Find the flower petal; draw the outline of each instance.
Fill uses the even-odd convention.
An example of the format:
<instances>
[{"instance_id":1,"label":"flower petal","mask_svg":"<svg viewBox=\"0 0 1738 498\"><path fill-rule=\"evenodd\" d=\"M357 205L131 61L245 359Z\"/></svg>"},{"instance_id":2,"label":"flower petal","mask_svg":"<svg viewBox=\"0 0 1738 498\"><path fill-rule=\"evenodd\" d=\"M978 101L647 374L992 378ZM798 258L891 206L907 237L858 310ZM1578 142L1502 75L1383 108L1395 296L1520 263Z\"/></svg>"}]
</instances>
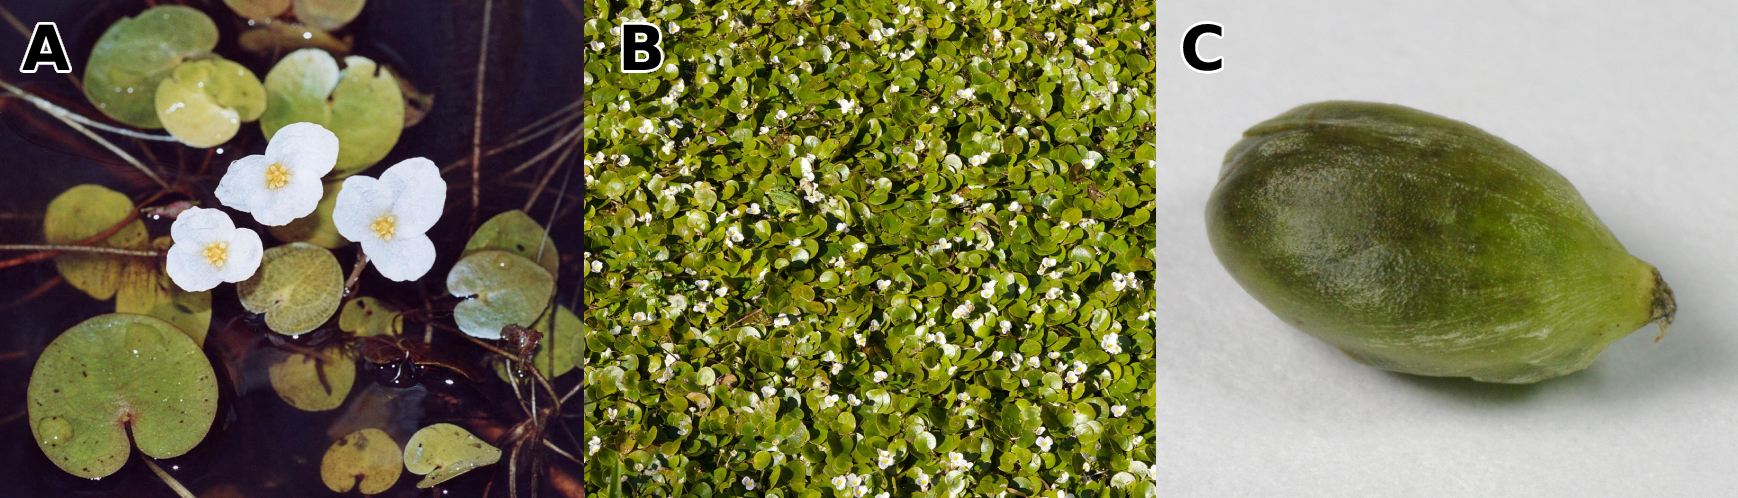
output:
<instances>
[{"instance_id":1,"label":"flower petal","mask_svg":"<svg viewBox=\"0 0 1738 498\"><path fill-rule=\"evenodd\" d=\"M292 173L293 179L305 176L316 178L323 177L333 169L338 155L339 141L335 134L318 124L307 122L298 122L280 128L272 137L266 149L265 156L286 166Z\"/></svg>"},{"instance_id":2,"label":"flower petal","mask_svg":"<svg viewBox=\"0 0 1738 498\"><path fill-rule=\"evenodd\" d=\"M171 238L177 244L188 244L194 246L202 246L209 241L228 237L228 233L235 229L232 221L226 213L218 209L192 207L179 214L176 220L171 226Z\"/></svg>"},{"instance_id":3,"label":"flower petal","mask_svg":"<svg viewBox=\"0 0 1738 498\"><path fill-rule=\"evenodd\" d=\"M317 177L301 176L292 176L289 182L275 190L261 188L262 194L255 198L263 201L252 212L256 221L267 226L281 226L312 213L316 208L323 193L322 185Z\"/></svg>"},{"instance_id":4,"label":"flower petal","mask_svg":"<svg viewBox=\"0 0 1738 498\"><path fill-rule=\"evenodd\" d=\"M216 197L225 205L238 210L250 213L265 205L262 194L268 190L264 188L266 168L274 161L263 155L250 155L232 162L215 191Z\"/></svg>"},{"instance_id":5,"label":"flower petal","mask_svg":"<svg viewBox=\"0 0 1738 498\"><path fill-rule=\"evenodd\" d=\"M197 292L211 289L222 281L217 271L202 255L203 248L201 244L175 243L169 250L166 257L165 270L176 285L189 292Z\"/></svg>"},{"instance_id":6,"label":"flower petal","mask_svg":"<svg viewBox=\"0 0 1738 498\"><path fill-rule=\"evenodd\" d=\"M389 210L392 204L393 194L384 184L375 178L357 175L345 179L338 194L333 211L333 222L339 233L347 239L356 242L381 241L369 226L375 219Z\"/></svg>"},{"instance_id":7,"label":"flower petal","mask_svg":"<svg viewBox=\"0 0 1738 498\"><path fill-rule=\"evenodd\" d=\"M263 255L263 246L259 235L251 229L239 228L231 231L228 238L230 242L225 266L219 270L219 277L226 282L239 282L247 279L254 275L261 263Z\"/></svg>"},{"instance_id":8,"label":"flower petal","mask_svg":"<svg viewBox=\"0 0 1738 498\"><path fill-rule=\"evenodd\" d=\"M382 275L394 281L413 281L425 275L432 266L436 255L432 242L426 235L419 234L410 238L396 238L391 242L377 241L362 241L363 248L371 261Z\"/></svg>"},{"instance_id":9,"label":"flower petal","mask_svg":"<svg viewBox=\"0 0 1738 498\"><path fill-rule=\"evenodd\" d=\"M427 158L417 157L404 160L390 167L380 177L380 181L389 186L397 195L392 204L392 211L397 217L398 233L404 236L426 233L438 220L443 212L447 186L436 165Z\"/></svg>"}]
</instances>

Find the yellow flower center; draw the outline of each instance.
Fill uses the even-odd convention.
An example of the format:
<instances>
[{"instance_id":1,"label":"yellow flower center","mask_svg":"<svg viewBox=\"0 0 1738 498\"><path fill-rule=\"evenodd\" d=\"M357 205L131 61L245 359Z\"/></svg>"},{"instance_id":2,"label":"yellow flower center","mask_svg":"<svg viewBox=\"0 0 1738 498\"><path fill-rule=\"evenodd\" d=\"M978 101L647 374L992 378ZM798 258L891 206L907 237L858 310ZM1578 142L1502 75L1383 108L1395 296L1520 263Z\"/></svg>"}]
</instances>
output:
<instances>
[{"instance_id":1,"label":"yellow flower center","mask_svg":"<svg viewBox=\"0 0 1738 498\"><path fill-rule=\"evenodd\" d=\"M383 241L390 241L394 238L396 227L396 215L388 214L376 218L370 225L371 230Z\"/></svg>"},{"instance_id":2,"label":"yellow flower center","mask_svg":"<svg viewBox=\"0 0 1738 498\"><path fill-rule=\"evenodd\" d=\"M290 179L291 175L289 169L280 163L273 162L265 171L265 185L267 189L275 190L284 187Z\"/></svg>"},{"instance_id":3,"label":"yellow flower center","mask_svg":"<svg viewBox=\"0 0 1738 498\"><path fill-rule=\"evenodd\" d=\"M226 264L229 242L223 241L209 244L203 249L202 254L213 267L221 268Z\"/></svg>"}]
</instances>

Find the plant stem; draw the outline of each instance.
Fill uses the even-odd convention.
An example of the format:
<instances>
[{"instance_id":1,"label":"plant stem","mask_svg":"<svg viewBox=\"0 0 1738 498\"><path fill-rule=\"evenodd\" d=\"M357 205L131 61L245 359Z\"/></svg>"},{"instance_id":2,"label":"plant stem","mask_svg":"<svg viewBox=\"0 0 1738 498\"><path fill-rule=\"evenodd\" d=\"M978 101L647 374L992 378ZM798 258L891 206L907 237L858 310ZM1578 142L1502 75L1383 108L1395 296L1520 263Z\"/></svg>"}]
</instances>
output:
<instances>
[{"instance_id":1,"label":"plant stem","mask_svg":"<svg viewBox=\"0 0 1738 498\"><path fill-rule=\"evenodd\" d=\"M480 181L481 137L484 105L487 59L490 30L490 20L492 8L492 0L485 0L483 10L482 25L476 82L476 95L473 140L472 145L471 177L472 211L469 227L475 229L480 203Z\"/></svg>"},{"instance_id":2,"label":"plant stem","mask_svg":"<svg viewBox=\"0 0 1738 498\"><path fill-rule=\"evenodd\" d=\"M0 81L0 86L9 92L22 98L31 103L112 152L139 170L146 176L165 189L171 189L170 185L149 168L132 156L100 136L92 132L82 124L70 117L77 115L70 111L31 93L4 81Z\"/></svg>"},{"instance_id":3,"label":"plant stem","mask_svg":"<svg viewBox=\"0 0 1738 498\"><path fill-rule=\"evenodd\" d=\"M85 252L144 257L155 257L162 254L156 250L135 250L95 246L71 245L27 244L0 244L0 250L22 250L45 251L76 252Z\"/></svg>"},{"instance_id":4,"label":"plant stem","mask_svg":"<svg viewBox=\"0 0 1738 498\"><path fill-rule=\"evenodd\" d=\"M141 454L141 458L151 470L182 498L195 498L193 494L159 466L149 457Z\"/></svg>"},{"instance_id":5,"label":"plant stem","mask_svg":"<svg viewBox=\"0 0 1738 498\"><path fill-rule=\"evenodd\" d=\"M363 250L361 245L357 243L357 259L352 271L345 282L344 291L344 295L346 299L351 298L353 292L359 280L360 275L368 262L368 258Z\"/></svg>"}]
</instances>

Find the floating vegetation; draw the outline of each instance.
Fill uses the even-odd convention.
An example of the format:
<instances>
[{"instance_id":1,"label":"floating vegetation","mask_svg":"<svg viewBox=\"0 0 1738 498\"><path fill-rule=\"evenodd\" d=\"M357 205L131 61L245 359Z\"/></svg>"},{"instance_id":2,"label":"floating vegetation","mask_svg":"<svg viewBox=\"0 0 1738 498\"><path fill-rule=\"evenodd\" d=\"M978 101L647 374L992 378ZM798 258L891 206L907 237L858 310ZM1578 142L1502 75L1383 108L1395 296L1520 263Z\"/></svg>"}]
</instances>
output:
<instances>
[{"instance_id":1,"label":"floating vegetation","mask_svg":"<svg viewBox=\"0 0 1738 498\"><path fill-rule=\"evenodd\" d=\"M28 390L28 404L31 429L44 453L62 469L80 477L97 478L113 474L126 461L133 445L150 458L169 458L184 454L204 438L216 414L217 385L212 368L192 338L168 323L152 317L116 313L91 318L60 335L43 352L32 373Z\"/></svg>"},{"instance_id":2,"label":"floating vegetation","mask_svg":"<svg viewBox=\"0 0 1738 498\"><path fill-rule=\"evenodd\" d=\"M417 484L417 488L428 488L479 467L493 464L501 459L501 450L482 441L464 429L452 424L441 423L426 427L416 432L404 447L403 462L406 470L426 477Z\"/></svg>"},{"instance_id":3,"label":"floating vegetation","mask_svg":"<svg viewBox=\"0 0 1738 498\"><path fill-rule=\"evenodd\" d=\"M390 70L365 57L349 56L344 59L345 66L341 71L334 57L321 49L301 49L287 55L267 74L264 85L268 98L267 110L260 119L262 129L268 138L291 123L306 122L322 125L338 137L340 144L337 162L329 179L335 180L360 172L380 161L397 142L404 125L405 100Z\"/></svg>"},{"instance_id":4,"label":"floating vegetation","mask_svg":"<svg viewBox=\"0 0 1738 498\"><path fill-rule=\"evenodd\" d=\"M250 311L265 314L265 324L279 334L294 335L305 333L324 323L337 310L342 293L344 276L335 257L326 249L306 243L290 243L266 250L260 265L260 271L251 278L238 284L237 292L244 307Z\"/></svg>"},{"instance_id":5,"label":"floating vegetation","mask_svg":"<svg viewBox=\"0 0 1738 498\"><path fill-rule=\"evenodd\" d=\"M344 493L354 489L365 495L381 494L396 483L404 468L400 447L383 431L369 427L352 433L334 442L323 456L321 462L321 478L328 488L335 492Z\"/></svg>"}]
</instances>

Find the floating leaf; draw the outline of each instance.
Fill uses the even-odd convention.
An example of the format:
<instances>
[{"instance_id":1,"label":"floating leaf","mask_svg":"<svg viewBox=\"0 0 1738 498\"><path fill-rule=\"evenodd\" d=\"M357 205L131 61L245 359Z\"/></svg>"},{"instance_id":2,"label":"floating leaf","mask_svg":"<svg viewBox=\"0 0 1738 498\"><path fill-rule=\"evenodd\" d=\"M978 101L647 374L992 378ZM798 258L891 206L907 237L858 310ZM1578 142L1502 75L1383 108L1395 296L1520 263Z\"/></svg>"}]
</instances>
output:
<instances>
[{"instance_id":1,"label":"floating leaf","mask_svg":"<svg viewBox=\"0 0 1738 498\"><path fill-rule=\"evenodd\" d=\"M208 331L212 313L210 291L186 292L178 286L155 264L129 265L116 298L116 312L148 315L165 320L194 339L196 343L202 344ZM153 241L153 247L165 251L173 243L170 237L160 237Z\"/></svg>"},{"instance_id":2,"label":"floating leaf","mask_svg":"<svg viewBox=\"0 0 1738 498\"><path fill-rule=\"evenodd\" d=\"M336 249L352 243L339 234L333 221L332 215L337 194L341 187L341 182L326 182L323 187L324 193L313 213L280 226L267 227L272 236L283 242L305 242L330 249Z\"/></svg>"},{"instance_id":3,"label":"floating leaf","mask_svg":"<svg viewBox=\"0 0 1738 498\"><path fill-rule=\"evenodd\" d=\"M292 0L224 0L225 4L237 14L244 18L258 20L265 20L281 15L290 7Z\"/></svg>"},{"instance_id":4,"label":"floating leaf","mask_svg":"<svg viewBox=\"0 0 1738 498\"><path fill-rule=\"evenodd\" d=\"M337 30L355 19L361 12L365 4L364 0L295 0L295 15L298 20L316 28L327 31Z\"/></svg>"},{"instance_id":5,"label":"floating leaf","mask_svg":"<svg viewBox=\"0 0 1738 498\"><path fill-rule=\"evenodd\" d=\"M402 314L391 306L373 297L359 297L344 304L340 313L338 325L340 329L354 334L359 337L376 336L394 336L399 334L403 326Z\"/></svg>"},{"instance_id":6,"label":"floating leaf","mask_svg":"<svg viewBox=\"0 0 1738 498\"><path fill-rule=\"evenodd\" d=\"M544 228L522 210L513 210L498 214L479 226L467 243L461 258L482 250L498 250L510 252L538 262L545 269L553 275L558 273L559 256L553 240L546 239Z\"/></svg>"},{"instance_id":7,"label":"floating leaf","mask_svg":"<svg viewBox=\"0 0 1738 498\"><path fill-rule=\"evenodd\" d=\"M313 330L326 321L337 310L343 288L342 271L335 257L326 249L308 243L292 243L267 249L263 255L259 270L254 276L237 284L237 292L244 307L252 312L265 314L265 323L274 331L282 334L296 335Z\"/></svg>"},{"instance_id":8,"label":"floating leaf","mask_svg":"<svg viewBox=\"0 0 1738 498\"><path fill-rule=\"evenodd\" d=\"M411 472L426 477L416 485L425 489L453 478L475 468L493 464L500 459L501 451L477 438L465 429L452 424L439 423L425 427L414 434L405 446L403 457L405 468Z\"/></svg>"},{"instance_id":9,"label":"floating leaf","mask_svg":"<svg viewBox=\"0 0 1738 498\"><path fill-rule=\"evenodd\" d=\"M361 171L381 160L396 143L402 131L404 116L404 98L391 71L364 57L350 56L344 59L346 67L340 72L336 60L327 52L317 49L301 49L287 55L267 74L264 84L268 98L267 110L261 118L261 127L268 139L281 127L298 122L312 122L330 129L340 140L340 153L329 179L338 179Z\"/></svg>"},{"instance_id":10,"label":"floating leaf","mask_svg":"<svg viewBox=\"0 0 1738 498\"><path fill-rule=\"evenodd\" d=\"M583 324L575 314L565 306L558 306L555 313L544 315L533 328L543 334L533 358L532 362L545 378L552 379L573 369L580 354L578 348L582 341L578 339L582 336ZM497 373L503 380L509 380L506 368L508 363L504 361L498 364Z\"/></svg>"},{"instance_id":11,"label":"floating leaf","mask_svg":"<svg viewBox=\"0 0 1738 498\"><path fill-rule=\"evenodd\" d=\"M211 19L197 9L176 5L166 5L147 9L135 17L123 19L110 26L98 40L87 63L84 79L84 92L100 111L121 122L143 128L162 128L154 103L157 87L183 61L209 53L218 43L218 31Z\"/></svg>"},{"instance_id":12,"label":"floating leaf","mask_svg":"<svg viewBox=\"0 0 1738 498\"><path fill-rule=\"evenodd\" d=\"M155 107L159 121L168 132L187 145L202 148L212 147L226 142L235 135L241 123L254 121L264 112L266 102L263 86L252 72L239 64L220 58L185 63L174 69L170 77L163 80L155 90Z\"/></svg>"},{"instance_id":13,"label":"floating leaf","mask_svg":"<svg viewBox=\"0 0 1738 498\"><path fill-rule=\"evenodd\" d=\"M169 458L185 454L204 438L216 414L217 387L212 367L195 342L169 323L150 317L118 313L97 316L76 325L55 339L43 352L35 366L28 385L28 412L32 433L44 453L62 469L79 477L98 478L113 474L126 462L133 443L148 457Z\"/></svg>"},{"instance_id":14,"label":"floating leaf","mask_svg":"<svg viewBox=\"0 0 1738 498\"><path fill-rule=\"evenodd\" d=\"M447 285L453 296L470 297L456 305L454 312L455 320L462 331L475 337L490 339L500 339L501 328L509 324L531 324L546 306L553 292L554 284L552 276L538 264L524 257L504 251L483 250L462 258L453 268L447 277Z\"/></svg>"},{"instance_id":15,"label":"floating leaf","mask_svg":"<svg viewBox=\"0 0 1738 498\"><path fill-rule=\"evenodd\" d=\"M67 190L50 202L44 218L44 237L49 244L71 244L102 233L133 214L134 206L130 199L124 195L99 185L83 184ZM144 258L84 252L67 252L55 257L56 267L69 284L98 300L106 300L114 296L120 287L128 265L148 264ZM135 220L99 243L104 246L131 249L144 249L148 247L148 235L142 222Z\"/></svg>"},{"instance_id":16,"label":"floating leaf","mask_svg":"<svg viewBox=\"0 0 1738 498\"><path fill-rule=\"evenodd\" d=\"M348 358L340 347L328 347L312 355L282 351L274 352L273 361L268 368L270 382L281 399L297 409L313 412L326 411L340 406L352 388L356 373L356 363Z\"/></svg>"},{"instance_id":17,"label":"floating leaf","mask_svg":"<svg viewBox=\"0 0 1738 498\"><path fill-rule=\"evenodd\" d=\"M381 429L367 428L352 433L333 443L326 451L321 462L321 477L328 488L337 493L345 493L354 488L364 495L382 494L397 481L403 469L401 448Z\"/></svg>"}]
</instances>

